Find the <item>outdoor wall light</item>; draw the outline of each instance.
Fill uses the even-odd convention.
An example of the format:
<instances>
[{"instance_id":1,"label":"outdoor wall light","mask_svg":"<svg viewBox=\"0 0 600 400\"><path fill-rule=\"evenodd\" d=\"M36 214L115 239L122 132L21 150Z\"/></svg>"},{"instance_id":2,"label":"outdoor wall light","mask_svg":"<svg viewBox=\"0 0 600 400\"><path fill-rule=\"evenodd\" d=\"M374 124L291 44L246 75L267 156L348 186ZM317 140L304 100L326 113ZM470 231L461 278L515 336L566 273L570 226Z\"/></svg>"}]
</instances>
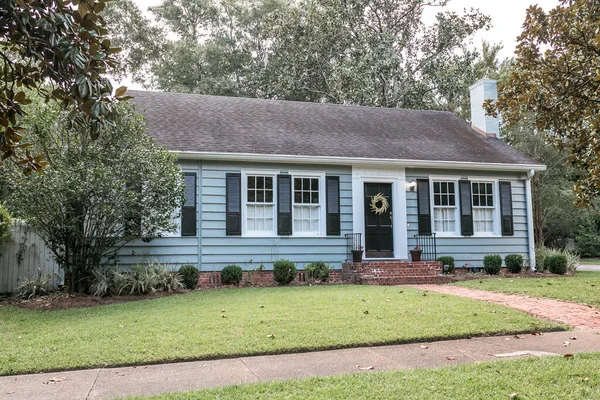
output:
<instances>
[{"instance_id":1,"label":"outdoor wall light","mask_svg":"<svg viewBox=\"0 0 600 400\"><path fill-rule=\"evenodd\" d=\"M411 180L410 182L407 182L407 189L412 192L414 192L416 189L417 184L415 180Z\"/></svg>"}]
</instances>

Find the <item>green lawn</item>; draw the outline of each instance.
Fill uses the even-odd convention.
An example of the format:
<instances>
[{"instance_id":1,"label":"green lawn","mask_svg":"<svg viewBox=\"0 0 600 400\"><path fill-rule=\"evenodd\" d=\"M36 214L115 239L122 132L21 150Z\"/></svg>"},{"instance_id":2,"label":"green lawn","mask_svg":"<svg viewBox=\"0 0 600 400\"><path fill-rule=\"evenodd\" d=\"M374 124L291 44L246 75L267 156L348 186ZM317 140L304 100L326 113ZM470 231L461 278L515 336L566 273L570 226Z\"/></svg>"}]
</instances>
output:
<instances>
[{"instance_id":1,"label":"green lawn","mask_svg":"<svg viewBox=\"0 0 600 400\"><path fill-rule=\"evenodd\" d=\"M157 396L148 398L153 400L252 399L391 399L455 399L468 400L493 399L504 400L589 399L600 399L600 353L577 354L572 358L554 357L476 364L436 369L422 369L400 372L367 373L328 378L314 378L305 380L226 387L221 389ZM144 396L135 399L146 399Z\"/></svg>"},{"instance_id":2,"label":"green lawn","mask_svg":"<svg viewBox=\"0 0 600 400\"><path fill-rule=\"evenodd\" d=\"M0 375L54 370L110 366L302 351L452 338L566 328L499 306L457 297L430 293L424 296L411 288L363 286L326 286L240 289L201 291L158 299L81 309L50 311L36 311L5 307L0 308L0 343L7 344L0 347Z\"/></svg>"},{"instance_id":3,"label":"green lawn","mask_svg":"<svg viewBox=\"0 0 600 400\"><path fill-rule=\"evenodd\" d=\"M562 278L490 278L460 282L456 285L472 288L509 293L524 294L539 297L545 297L587 304L600 307L600 273L594 272L581 271L577 272L575 276Z\"/></svg>"},{"instance_id":4,"label":"green lawn","mask_svg":"<svg viewBox=\"0 0 600 400\"><path fill-rule=\"evenodd\" d=\"M580 264L596 265L600 265L600 258L584 258L580 260Z\"/></svg>"}]
</instances>

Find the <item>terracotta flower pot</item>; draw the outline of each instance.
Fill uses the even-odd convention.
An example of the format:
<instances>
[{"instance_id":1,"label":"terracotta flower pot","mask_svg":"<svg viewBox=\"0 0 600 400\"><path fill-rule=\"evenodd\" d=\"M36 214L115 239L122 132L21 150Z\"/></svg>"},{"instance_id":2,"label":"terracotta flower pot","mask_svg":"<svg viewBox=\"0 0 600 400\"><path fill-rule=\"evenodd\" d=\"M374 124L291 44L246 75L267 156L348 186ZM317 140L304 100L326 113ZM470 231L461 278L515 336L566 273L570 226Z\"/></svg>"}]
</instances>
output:
<instances>
[{"instance_id":1,"label":"terracotta flower pot","mask_svg":"<svg viewBox=\"0 0 600 400\"><path fill-rule=\"evenodd\" d=\"M410 250L411 256L411 260L416 262L421 261L421 258L422 250L420 249L416 250Z\"/></svg>"}]
</instances>

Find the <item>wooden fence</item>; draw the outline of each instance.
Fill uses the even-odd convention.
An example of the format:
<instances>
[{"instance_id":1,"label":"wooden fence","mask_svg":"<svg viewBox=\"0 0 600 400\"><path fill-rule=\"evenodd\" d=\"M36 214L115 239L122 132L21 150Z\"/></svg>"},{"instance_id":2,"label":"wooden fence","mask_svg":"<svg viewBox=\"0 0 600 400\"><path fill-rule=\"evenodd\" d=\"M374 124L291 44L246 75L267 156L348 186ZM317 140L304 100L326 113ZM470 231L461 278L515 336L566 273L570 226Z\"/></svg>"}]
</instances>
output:
<instances>
[{"instance_id":1,"label":"wooden fence","mask_svg":"<svg viewBox=\"0 0 600 400\"><path fill-rule=\"evenodd\" d=\"M24 223L19 221L14 224L11 239L6 243L0 246L0 293L11 293L15 291L21 280L29 276L34 277L38 275L40 268L44 275L51 275L50 288L55 290L63 281L62 277L63 275L58 265L54 260L51 252L45 245L42 239L30 228Z\"/></svg>"}]
</instances>

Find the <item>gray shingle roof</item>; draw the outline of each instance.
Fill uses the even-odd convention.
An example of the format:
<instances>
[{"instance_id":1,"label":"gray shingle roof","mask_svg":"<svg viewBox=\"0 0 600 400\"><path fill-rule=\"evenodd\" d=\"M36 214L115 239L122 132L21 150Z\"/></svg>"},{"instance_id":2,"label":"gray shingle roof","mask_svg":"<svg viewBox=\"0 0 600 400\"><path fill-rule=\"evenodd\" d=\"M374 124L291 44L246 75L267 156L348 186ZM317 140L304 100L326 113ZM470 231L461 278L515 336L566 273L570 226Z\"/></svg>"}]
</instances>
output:
<instances>
[{"instance_id":1,"label":"gray shingle roof","mask_svg":"<svg viewBox=\"0 0 600 400\"><path fill-rule=\"evenodd\" d=\"M241 98L142 91L131 91L137 110L146 113L149 134L161 145L176 151L337 157L406 160L468 162L528 165L538 164L498 139L485 137L471 128L469 123L450 112L409 110Z\"/></svg>"}]
</instances>

